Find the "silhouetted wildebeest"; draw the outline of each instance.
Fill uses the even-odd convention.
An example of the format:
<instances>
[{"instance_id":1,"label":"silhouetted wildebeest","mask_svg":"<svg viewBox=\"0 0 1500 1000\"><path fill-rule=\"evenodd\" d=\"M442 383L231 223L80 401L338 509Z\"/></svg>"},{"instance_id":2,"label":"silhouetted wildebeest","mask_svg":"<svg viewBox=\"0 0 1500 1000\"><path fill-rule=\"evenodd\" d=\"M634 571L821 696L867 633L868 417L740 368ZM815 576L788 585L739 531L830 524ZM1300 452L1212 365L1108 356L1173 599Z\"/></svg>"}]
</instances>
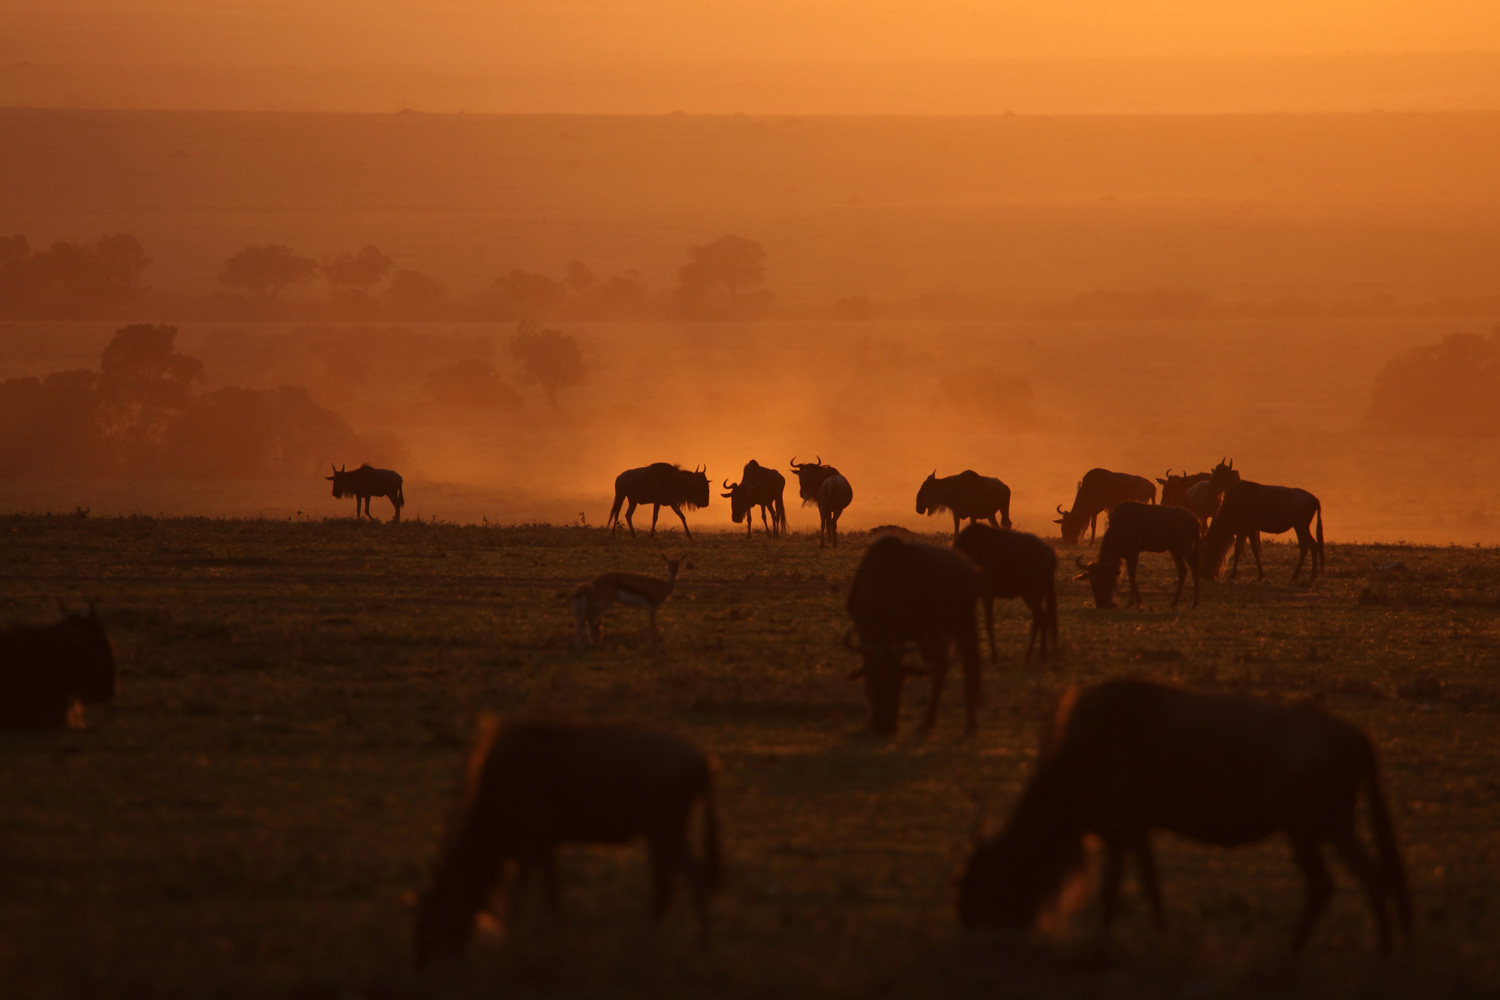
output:
<instances>
[{"instance_id":1,"label":"silhouetted wildebeest","mask_svg":"<svg viewBox=\"0 0 1500 1000\"><path fill-rule=\"evenodd\" d=\"M1232 486L1241 481L1240 473L1233 469L1233 461L1225 456L1210 472L1210 485L1216 499L1220 497Z\"/></svg>"},{"instance_id":2,"label":"silhouetted wildebeest","mask_svg":"<svg viewBox=\"0 0 1500 1000\"><path fill-rule=\"evenodd\" d=\"M1111 512L1109 524L1100 546L1098 559L1093 563L1085 563L1080 555L1076 562L1085 572L1078 577L1088 579L1098 608L1115 608L1114 595L1122 559L1127 567L1130 590L1127 607L1141 603L1136 578L1139 552L1170 552L1178 572L1178 583L1172 604L1175 608L1181 596L1187 574L1191 571L1194 585L1193 608L1198 607L1200 526L1195 516L1183 508L1150 505L1132 501L1120 504Z\"/></svg>"},{"instance_id":3,"label":"silhouetted wildebeest","mask_svg":"<svg viewBox=\"0 0 1500 1000\"><path fill-rule=\"evenodd\" d=\"M1173 476L1169 467L1164 478L1158 477L1155 482L1161 486L1160 505L1190 508L1187 494L1195 484L1208 482L1211 478L1211 473L1185 474Z\"/></svg>"},{"instance_id":4,"label":"silhouetted wildebeest","mask_svg":"<svg viewBox=\"0 0 1500 1000\"><path fill-rule=\"evenodd\" d=\"M1239 559L1244 543L1248 540L1257 565L1257 580L1264 579L1260 548L1259 532L1280 533L1294 529L1299 545L1299 560L1291 579L1296 581L1310 552L1312 557L1310 581L1315 579L1324 562L1324 543L1320 501L1313 494L1298 488L1265 485L1243 480L1227 490L1219 511L1206 535L1203 550L1204 572L1214 580L1231 545L1235 550L1229 578L1236 576ZM1316 534L1310 529L1316 517Z\"/></svg>"},{"instance_id":5,"label":"silhouetted wildebeest","mask_svg":"<svg viewBox=\"0 0 1500 1000\"><path fill-rule=\"evenodd\" d=\"M418 966L438 955L460 953L472 937L475 919L501 885L507 861L517 863L517 896L532 870L540 871L549 902L555 907L554 851L561 843L621 844L643 836L647 843L651 885L651 913L654 924L666 911L679 872L689 887L704 944L708 935L708 900L721 883L721 859L709 761L697 748L675 737L623 728L523 724L502 729L494 716L482 716L460 794L445 836L438 865L418 902L414 938ZM688 845L688 816L698 799L703 799L702 860L695 859Z\"/></svg>"},{"instance_id":6,"label":"silhouetted wildebeest","mask_svg":"<svg viewBox=\"0 0 1500 1000\"><path fill-rule=\"evenodd\" d=\"M1001 834L977 842L958 881L958 910L962 924L1032 928L1056 913L1070 884L1086 875L1084 837L1093 834L1105 845L1102 896L1104 926L1112 922L1126 857L1132 855L1158 927L1166 923L1149 834L1160 829L1215 846L1234 847L1285 832L1306 885L1305 906L1292 943L1299 953L1334 890L1322 849L1329 844L1363 887L1374 915L1381 954L1392 948L1386 901L1391 899L1404 934L1410 940L1412 916L1407 884L1382 790L1373 746L1361 731L1310 706L1285 706L1243 696L1191 694L1141 681L1116 679L1065 697L1034 773ZM1378 852L1371 860L1356 830L1356 806L1361 788L1366 792Z\"/></svg>"},{"instance_id":7,"label":"silhouetted wildebeest","mask_svg":"<svg viewBox=\"0 0 1500 1000\"><path fill-rule=\"evenodd\" d=\"M995 598L1023 599L1033 615L1025 660L1029 659L1040 638L1041 660L1046 661L1049 632L1054 651L1058 646L1055 578L1056 554L1050 545L1032 534L1001 529L981 524L971 524L960 533L954 543L955 548L967 555L980 567L986 626L993 662L997 660L993 618Z\"/></svg>"},{"instance_id":8,"label":"silhouetted wildebeest","mask_svg":"<svg viewBox=\"0 0 1500 1000\"><path fill-rule=\"evenodd\" d=\"M794 458L790 464L791 469L799 478L799 494L805 505L812 503L817 505L820 516L820 548L829 543L837 547L837 522L842 512L852 502L852 487L835 467L822 465L820 455L815 462L798 464Z\"/></svg>"},{"instance_id":9,"label":"silhouetted wildebeest","mask_svg":"<svg viewBox=\"0 0 1500 1000\"><path fill-rule=\"evenodd\" d=\"M747 527L747 536L752 533L751 507L760 506L764 526L768 534L779 535L786 527L786 515L783 497L786 480L778 471L760 466L753 458L745 465L740 483L733 484L723 481L726 492L720 495L731 500L731 514L733 522L737 524L744 520ZM767 524L767 511L771 516Z\"/></svg>"},{"instance_id":10,"label":"silhouetted wildebeest","mask_svg":"<svg viewBox=\"0 0 1500 1000\"><path fill-rule=\"evenodd\" d=\"M970 469L953 476L938 478L935 470L920 486L916 501L916 513L921 514L935 514L945 509L951 512L954 522L954 536L958 536L961 519L968 518L973 525L981 518L987 519L992 526L1010 528L1009 512L1011 489L998 478L982 476ZM995 520L997 511L1000 515L1000 521Z\"/></svg>"},{"instance_id":11,"label":"silhouetted wildebeest","mask_svg":"<svg viewBox=\"0 0 1500 1000\"><path fill-rule=\"evenodd\" d=\"M897 729L901 690L908 675L931 675L933 685L923 725L924 732L933 726L946 674L950 641L957 644L963 667L966 704L966 734L974 733L981 686L976 610L982 586L980 569L958 550L903 540L893 535L881 535L869 545L856 572L846 603L859 642L855 646L845 634L845 646L862 654L862 663L849 677L863 680L871 711L870 728L877 734L892 735ZM925 662L921 669L904 665L903 657L914 646Z\"/></svg>"},{"instance_id":12,"label":"silhouetted wildebeest","mask_svg":"<svg viewBox=\"0 0 1500 1000\"><path fill-rule=\"evenodd\" d=\"M332 496L342 499L346 494L353 495L356 500L356 519L361 519L361 504L363 504L363 515L373 518L370 512L371 497L380 496L390 498L395 510L393 522L399 522L404 500L402 476L392 470L376 469L364 463L355 470L334 469L332 476L324 478L332 482Z\"/></svg>"},{"instance_id":13,"label":"silhouetted wildebeest","mask_svg":"<svg viewBox=\"0 0 1500 1000\"><path fill-rule=\"evenodd\" d=\"M648 608L649 647L653 652L656 647L655 617L658 607L671 595L680 568L692 569L694 564L683 559L664 559L668 568L666 579L635 573L606 573L578 585L568 596L573 605L578 645L599 644L600 614L613 603Z\"/></svg>"},{"instance_id":14,"label":"silhouetted wildebeest","mask_svg":"<svg viewBox=\"0 0 1500 1000\"><path fill-rule=\"evenodd\" d=\"M1072 508L1066 512L1057 504L1057 512L1062 516L1053 521L1061 526L1061 535L1065 544L1077 545L1084 526L1090 527L1090 543L1096 538L1097 518L1100 513L1112 511L1118 504L1128 501L1155 503L1156 487L1150 480L1143 477L1096 468L1087 472L1079 483Z\"/></svg>"},{"instance_id":15,"label":"silhouetted wildebeest","mask_svg":"<svg viewBox=\"0 0 1500 1000\"><path fill-rule=\"evenodd\" d=\"M689 472L674 464L660 462L623 472L615 479L615 497L606 525L613 525L611 535L618 529L621 509L628 499L625 517L627 527L634 538L632 515L638 505L653 505L651 537L653 537L661 506L667 506L681 519L687 539L692 537L681 508L696 509L709 505L710 485L704 468Z\"/></svg>"},{"instance_id":16,"label":"silhouetted wildebeest","mask_svg":"<svg viewBox=\"0 0 1500 1000\"><path fill-rule=\"evenodd\" d=\"M83 705L108 701L115 696L116 678L114 652L92 603L87 610L69 611L64 605L62 621L48 626L13 626L0 630L0 728L51 728L83 723Z\"/></svg>"}]
</instances>

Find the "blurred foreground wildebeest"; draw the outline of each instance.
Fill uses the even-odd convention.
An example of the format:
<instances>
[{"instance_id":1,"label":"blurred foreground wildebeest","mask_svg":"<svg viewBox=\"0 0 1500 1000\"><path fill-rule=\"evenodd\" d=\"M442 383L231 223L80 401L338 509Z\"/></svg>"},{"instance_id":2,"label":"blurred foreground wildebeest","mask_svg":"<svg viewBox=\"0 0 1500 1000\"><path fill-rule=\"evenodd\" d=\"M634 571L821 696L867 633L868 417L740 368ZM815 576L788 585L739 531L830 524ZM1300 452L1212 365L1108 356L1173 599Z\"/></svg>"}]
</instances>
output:
<instances>
[{"instance_id":1,"label":"blurred foreground wildebeest","mask_svg":"<svg viewBox=\"0 0 1500 1000\"><path fill-rule=\"evenodd\" d=\"M752 520L749 515L751 507L760 506L764 526L768 534L779 535L786 527L786 514L783 500L785 479L778 471L760 466L753 458L744 466L741 482L730 485L726 479L723 487L729 491L720 495L731 500L732 521L737 524L744 520L747 527L747 536L752 534ZM771 516L767 525L767 510Z\"/></svg>"},{"instance_id":2,"label":"blurred foreground wildebeest","mask_svg":"<svg viewBox=\"0 0 1500 1000\"><path fill-rule=\"evenodd\" d=\"M1291 579L1296 581L1310 552L1312 557L1310 579L1314 581L1324 562L1324 543L1320 501L1313 494L1298 488L1265 485L1244 480L1230 487L1216 516L1205 537L1203 551L1203 570L1212 580L1216 578L1231 544L1235 550L1229 578L1236 576L1239 557L1247 539L1257 563L1257 580L1264 579L1260 548L1259 532L1280 533L1294 529L1299 545L1299 560ZM1316 534L1310 529L1316 517Z\"/></svg>"},{"instance_id":3,"label":"blurred foreground wildebeest","mask_svg":"<svg viewBox=\"0 0 1500 1000\"><path fill-rule=\"evenodd\" d=\"M837 548L837 522L842 512L852 502L852 487L835 467L822 465L820 455L815 462L798 464L794 458L790 463L791 470L799 477L799 494L805 506L810 503L816 503L820 516L820 547L830 543Z\"/></svg>"},{"instance_id":4,"label":"blurred foreground wildebeest","mask_svg":"<svg viewBox=\"0 0 1500 1000\"><path fill-rule=\"evenodd\" d=\"M1132 855L1159 928L1165 921L1149 834L1158 828L1214 846L1231 847L1286 833L1306 885L1305 906L1294 936L1293 950L1300 952L1334 888L1321 848L1330 844L1364 889L1375 918L1380 952L1390 952L1389 899L1409 941L1412 916L1407 884L1382 790L1373 746L1361 731L1310 706L1285 706L1243 696L1191 694L1142 681L1118 679L1064 697L1033 774L1002 833L977 842L958 881L958 910L962 924L1030 928L1056 917L1071 884L1085 876L1085 835L1099 837L1105 849L1102 895L1104 925L1113 920L1126 855ZM1372 862L1356 830L1356 806L1361 788L1367 795L1378 856Z\"/></svg>"},{"instance_id":5,"label":"blurred foreground wildebeest","mask_svg":"<svg viewBox=\"0 0 1500 1000\"><path fill-rule=\"evenodd\" d=\"M48 728L83 724L83 704L106 702L115 696L116 678L114 652L92 603L87 610L70 611L63 605L63 621L47 626L13 626L0 630L0 728Z\"/></svg>"},{"instance_id":6,"label":"blurred foreground wildebeest","mask_svg":"<svg viewBox=\"0 0 1500 1000\"><path fill-rule=\"evenodd\" d=\"M516 897L534 869L540 872L549 902L555 908L554 851L560 843L622 844L643 836L647 843L651 885L651 915L654 924L667 909L678 873L687 881L704 945L708 935L708 899L721 883L721 859L709 761L698 749L676 737L624 728L542 725L501 726L493 716L483 715L436 869L419 899L415 925L415 955L419 967L436 955L460 953L472 937L475 919L501 887L507 861L517 864ZM695 859L688 845L688 815L699 798L704 804L701 859Z\"/></svg>"},{"instance_id":7,"label":"blurred foreground wildebeest","mask_svg":"<svg viewBox=\"0 0 1500 1000\"><path fill-rule=\"evenodd\" d=\"M334 469L332 476L324 478L332 482L332 496L341 499L347 494L353 495L356 500L356 519L361 519L361 502L363 506L363 515L373 518L369 511L372 496L381 496L390 498L395 510L393 522L399 522L401 509L404 505L403 482L399 474L391 470L373 468L366 463L354 470Z\"/></svg>"},{"instance_id":8,"label":"blurred foreground wildebeest","mask_svg":"<svg viewBox=\"0 0 1500 1000\"><path fill-rule=\"evenodd\" d=\"M954 534L957 539L961 520L967 518L973 524L984 517L992 526L1010 528L1009 511L1011 489L998 478L982 476L970 469L953 476L937 478L935 469L920 486L916 501L916 513L921 514L935 514L945 509L951 512L954 522ZM996 512L1000 513L1000 522L996 521Z\"/></svg>"},{"instance_id":9,"label":"blurred foreground wildebeest","mask_svg":"<svg viewBox=\"0 0 1500 1000\"><path fill-rule=\"evenodd\" d=\"M1156 486L1144 477L1097 468L1088 471L1079 483L1072 508L1066 512L1057 504L1057 512L1062 516L1053 521L1061 526L1061 535L1065 544L1077 545L1084 526L1090 527L1090 543L1096 536L1098 513L1112 511L1118 504L1128 501L1155 503Z\"/></svg>"},{"instance_id":10,"label":"blurred foreground wildebeest","mask_svg":"<svg viewBox=\"0 0 1500 1000\"><path fill-rule=\"evenodd\" d=\"M1198 607L1200 525L1195 516L1183 508L1151 505L1131 501L1120 504L1111 512L1108 528L1101 544L1097 561L1087 564L1079 556L1076 563L1085 571L1079 578L1088 578L1098 608L1115 608L1114 594L1122 560L1126 563L1130 592L1127 606L1136 606L1141 602L1136 579L1139 552L1170 552L1178 572L1178 583L1172 604L1175 608L1181 596L1187 574L1191 571L1194 583L1193 608Z\"/></svg>"},{"instance_id":11,"label":"blurred foreground wildebeest","mask_svg":"<svg viewBox=\"0 0 1500 1000\"><path fill-rule=\"evenodd\" d=\"M661 506L667 506L681 519L687 539L692 537L682 512L683 507L690 509L704 508L709 504L710 484L704 468L688 472L674 464L659 462L647 466L624 471L615 479L615 497L606 525L613 524L611 535L617 530L622 506L628 501L625 517L631 536L635 537L632 516L638 505L651 504L653 508L651 534L653 538Z\"/></svg>"},{"instance_id":12,"label":"blurred foreground wildebeest","mask_svg":"<svg viewBox=\"0 0 1500 1000\"><path fill-rule=\"evenodd\" d=\"M956 642L963 665L966 706L966 734L974 733L981 686L976 610L982 587L980 571L967 556L956 550L881 535L869 545L856 572L846 603L859 640L855 646L845 634L845 646L862 654L862 663L849 677L863 680L871 711L871 730L889 736L897 731L901 692L907 675L931 674L932 689L923 726L924 731L932 728L946 674L950 641ZM923 668L907 667L902 658L914 646L924 661Z\"/></svg>"},{"instance_id":13,"label":"blurred foreground wildebeest","mask_svg":"<svg viewBox=\"0 0 1500 1000\"><path fill-rule=\"evenodd\" d=\"M606 573L578 585L568 596L574 609L577 645L598 644L601 613L614 603L649 608L649 646L653 652L656 647L656 632L655 617L658 607L671 595L680 568L693 569L693 563L680 559L664 559L669 570L666 579L635 573Z\"/></svg>"},{"instance_id":14,"label":"blurred foreground wildebeest","mask_svg":"<svg viewBox=\"0 0 1500 1000\"><path fill-rule=\"evenodd\" d=\"M993 662L997 660L993 618L995 598L1024 600L1032 614L1030 637L1025 659L1029 659L1040 638L1041 660L1046 661L1049 632L1054 651L1058 644L1058 627L1055 582L1056 554L1050 545L1032 534L1001 529L981 524L971 524L960 533L954 543L954 547L968 556L980 567L986 624Z\"/></svg>"}]
</instances>

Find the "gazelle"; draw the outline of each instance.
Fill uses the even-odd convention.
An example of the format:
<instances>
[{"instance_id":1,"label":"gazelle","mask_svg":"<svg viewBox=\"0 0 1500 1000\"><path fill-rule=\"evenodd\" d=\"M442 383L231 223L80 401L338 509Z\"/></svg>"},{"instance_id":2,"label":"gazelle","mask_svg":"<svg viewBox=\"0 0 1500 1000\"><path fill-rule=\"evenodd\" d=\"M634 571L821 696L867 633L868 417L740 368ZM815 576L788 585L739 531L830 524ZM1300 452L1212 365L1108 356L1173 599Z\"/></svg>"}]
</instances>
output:
<instances>
[{"instance_id":1,"label":"gazelle","mask_svg":"<svg viewBox=\"0 0 1500 1000\"><path fill-rule=\"evenodd\" d=\"M672 593L679 570L694 568L692 562L680 559L665 559L668 570L666 579L635 573L606 573L578 585L569 596L573 604L578 645L597 644L599 640L600 616L612 603L648 608L650 649L654 652L656 645L655 616L658 608Z\"/></svg>"}]
</instances>

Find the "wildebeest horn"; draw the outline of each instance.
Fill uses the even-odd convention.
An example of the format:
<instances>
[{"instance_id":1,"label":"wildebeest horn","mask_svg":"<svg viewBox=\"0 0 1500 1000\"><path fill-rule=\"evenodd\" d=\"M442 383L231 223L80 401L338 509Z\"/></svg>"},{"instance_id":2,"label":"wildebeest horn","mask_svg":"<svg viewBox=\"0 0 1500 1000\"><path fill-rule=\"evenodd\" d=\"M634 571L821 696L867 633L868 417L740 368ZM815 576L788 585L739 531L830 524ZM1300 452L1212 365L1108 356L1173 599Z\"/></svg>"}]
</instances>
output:
<instances>
[{"instance_id":1,"label":"wildebeest horn","mask_svg":"<svg viewBox=\"0 0 1500 1000\"><path fill-rule=\"evenodd\" d=\"M789 464L791 468L795 470L799 468L799 466L795 459L795 455Z\"/></svg>"},{"instance_id":2,"label":"wildebeest horn","mask_svg":"<svg viewBox=\"0 0 1500 1000\"><path fill-rule=\"evenodd\" d=\"M339 471L337 467L332 464L334 463L330 463L331 470L335 473Z\"/></svg>"},{"instance_id":3,"label":"wildebeest horn","mask_svg":"<svg viewBox=\"0 0 1500 1000\"><path fill-rule=\"evenodd\" d=\"M1232 460L1229 460L1227 467L1228 469L1232 469L1233 468L1233 464Z\"/></svg>"},{"instance_id":4,"label":"wildebeest horn","mask_svg":"<svg viewBox=\"0 0 1500 1000\"><path fill-rule=\"evenodd\" d=\"M820 455L815 456L815 465L822 465Z\"/></svg>"},{"instance_id":5,"label":"wildebeest horn","mask_svg":"<svg viewBox=\"0 0 1500 1000\"><path fill-rule=\"evenodd\" d=\"M728 483L727 478L722 481L722 489L733 489L733 487Z\"/></svg>"},{"instance_id":6,"label":"wildebeest horn","mask_svg":"<svg viewBox=\"0 0 1500 1000\"><path fill-rule=\"evenodd\" d=\"M1221 462L1219 463L1221 466L1225 465L1226 460L1228 456L1223 456L1225 457L1221 457Z\"/></svg>"},{"instance_id":7,"label":"wildebeest horn","mask_svg":"<svg viewBox=\"0 0 1500 1000\"><path fill-rule=\"evenodd\" d=\"M1059 503L1056 507L1056 511L1061 515L1066 516L1067 512L1063 511Z\"/></svg>"}]
</instances>

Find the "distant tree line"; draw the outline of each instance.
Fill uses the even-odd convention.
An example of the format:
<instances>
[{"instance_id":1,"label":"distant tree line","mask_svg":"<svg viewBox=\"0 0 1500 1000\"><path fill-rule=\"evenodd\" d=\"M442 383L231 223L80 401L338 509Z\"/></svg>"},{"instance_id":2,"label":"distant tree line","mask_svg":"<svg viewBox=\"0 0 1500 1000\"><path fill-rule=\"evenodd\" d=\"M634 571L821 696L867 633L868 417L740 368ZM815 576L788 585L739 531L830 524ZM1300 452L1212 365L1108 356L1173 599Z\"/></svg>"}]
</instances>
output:
<instances>
[{"instance_id":1,"label":"distant tree line","mask_svg":"<svg viewBox=\"0 0 1500 1000\"><path fill-rule=\"evenodd\" d=\"M1368 426L1382 434L1462 438L1500 438L1500 325L1487 334L1454 333L1435 343L1410 349L1387 364L1376 378L1367 415Z\"/></svg>"},{"instance_id":2,"label":"distant tree line","mask_svg":"<svg viewBox=\"0 0 1500 1000\"><path fill-rule=\"evenodd\" d=\"M101 354L98 370L78 370L0 381L0 461L11 476L104 477L126 475L231 478L300 477L318 473L330 460L357 452L363 443L341 417L318 404L302 386L283 386L267 390L228 386L202 393L203 364L175 350L176 327L140 324L118 329Z\"/></svg>"}]
</instances>

